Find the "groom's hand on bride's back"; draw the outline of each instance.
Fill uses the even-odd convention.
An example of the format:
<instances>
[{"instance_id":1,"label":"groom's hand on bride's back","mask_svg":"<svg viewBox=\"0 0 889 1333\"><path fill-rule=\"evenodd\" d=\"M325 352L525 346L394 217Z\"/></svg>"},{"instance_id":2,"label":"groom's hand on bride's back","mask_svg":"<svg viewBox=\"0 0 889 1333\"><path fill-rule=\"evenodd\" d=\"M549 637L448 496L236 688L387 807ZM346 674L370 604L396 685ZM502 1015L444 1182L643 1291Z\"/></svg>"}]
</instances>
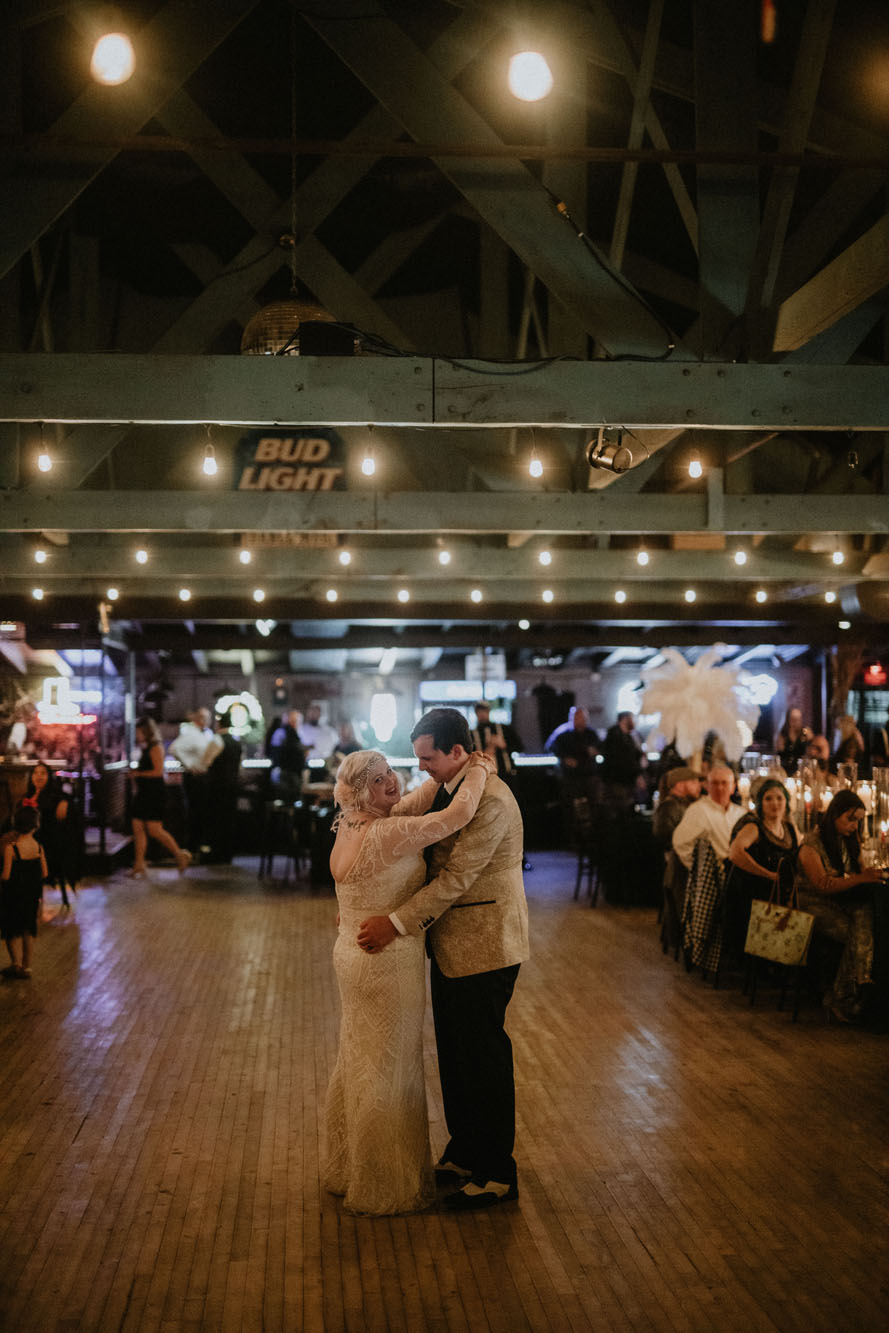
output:
<instances>
[{"instance_id":1,"label":"groom's hand on bride's back","mask_svg":"<svg viewBox=\"0 0 889 1333\"><path fill-rule=\"evenodd\" d=\"M389 917L385 915L374 915L360 922L357 942L360 948L367 952L379 952L394 940L397 936L398 932Z\"/></svg>"}]
</instances>

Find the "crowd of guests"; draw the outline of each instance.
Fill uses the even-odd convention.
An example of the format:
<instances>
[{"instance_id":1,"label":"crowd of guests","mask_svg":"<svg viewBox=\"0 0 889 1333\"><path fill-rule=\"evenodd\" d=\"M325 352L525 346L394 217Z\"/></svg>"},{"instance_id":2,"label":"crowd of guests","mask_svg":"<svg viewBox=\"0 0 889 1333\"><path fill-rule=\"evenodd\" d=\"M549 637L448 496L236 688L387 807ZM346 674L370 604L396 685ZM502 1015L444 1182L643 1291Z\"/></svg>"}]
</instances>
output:
<instances>
[{"instance_id":1,"label":"crowd of guests","mask_svg":"<svg viewBox=\"0 0 889 1333\"><path fill-rule=\"evenodd\" d=\"M654 817L654 836L665 852L664 903L661 929L664 949L706 968L738 965L743 956L752 899L796 897L800 908L814 916L815 958L823 973L823 1001L831 1019L889 1032L889 871L866 864L861 835L867 813L862 799L849 787L836 788L816 827L801 837L791 816L791 801L782 766L751 784L752 811L744 808L736 796L736 775L729 765L716 761L705 776L689 766L675 767L665 775ZM796 747L803 759L816 738L791 722L780 754L789 762Z\"/></svg>"}]
</instances>

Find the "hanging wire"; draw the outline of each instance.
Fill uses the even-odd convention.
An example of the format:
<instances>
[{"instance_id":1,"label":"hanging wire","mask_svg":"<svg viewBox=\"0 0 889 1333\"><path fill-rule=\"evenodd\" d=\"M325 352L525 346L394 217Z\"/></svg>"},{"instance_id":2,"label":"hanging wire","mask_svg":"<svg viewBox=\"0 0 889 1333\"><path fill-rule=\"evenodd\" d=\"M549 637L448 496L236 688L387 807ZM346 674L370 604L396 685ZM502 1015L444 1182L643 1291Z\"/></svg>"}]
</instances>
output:
<instances>
[{"instance_id":1,"label":"hanging wire","mask_svg":"<svg viewBox=\"0 0 889 1333\"><path fill-rule=\"evenodd\" d=\"M297 101L297 12L295 6L291 11L290 44L291 84L290 92L291 98L291 186L290 209L291 237L290 257L291 277L291 294L297 296L296 259L297 225L296 210L297 188L297 132L298 124Z\"/></svg>"}]
</instances>

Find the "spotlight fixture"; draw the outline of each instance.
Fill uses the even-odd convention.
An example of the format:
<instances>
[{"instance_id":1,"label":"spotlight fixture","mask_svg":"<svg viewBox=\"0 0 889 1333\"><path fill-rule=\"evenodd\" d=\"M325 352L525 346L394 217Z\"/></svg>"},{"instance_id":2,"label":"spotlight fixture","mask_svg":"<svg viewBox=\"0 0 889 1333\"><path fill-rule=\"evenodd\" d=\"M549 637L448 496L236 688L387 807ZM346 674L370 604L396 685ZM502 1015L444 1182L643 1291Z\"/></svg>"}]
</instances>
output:
<instances>
[{"instance_id":1,"label":"spotlight fixture","mask_svg":"<svg viewBox=\"0 0 889 1333\"><path fill-rule=\"evenodd\" d=\"M824 600L826 604L831 605L836 602L836 594L833 590L828 590L824 595Z\"/></svg>"},{"instance_id":2,"label":"spotlight fixture","mask_svg":"<svg viewBox=\"0 0 889 1333\"><path fill-rule=\"evenodd\" d=\"M44 599L44 591L41 587L36 587L32 589L32 596L34 600L41 601Z\"/></svg>"},{"instance_id":3,"label":"spotlight fixture","mask_svg":"<svg viewBox=\"0 0 889 1333\"><path fill-rule=\"evenodd\" d=\"M450 551L446 549L441 549L438 554L438 560L441 566L445 566L449 565L452 559Z\"/></svg>"},{"instance_id":4,"label":"spotlight fixture","mask_svg":"<svg viewBox=\"0 0 889 1333\"><path fill-rule=\"evenodd\" d=\"M471 602L478 604L483 600L483 594L481 590L477 588L473 588L470 594Z\"/></svg>"},{"instance_id":5,"label":"spotlight fixture","mask_svg":"<svg viewBox=\"0 0 889 1333\"><path fill-rule=\"evenodd\" d=\"M536 102L546 97L552 89L554 80L549 66L543 55L536 51L526 50L513 55L509 61L508 74L508 87L513 96L525 102Z\"/></svg>"},{"instance_id":6,"label":"spotlight fixture","mask_svg":"<svg viewBox=\"0 0 889 1333\"><path fill-rule=\"evenodd\" d=\"M622 605L626 602L627 596L626 592L622 589L617 589L614 594L614 598L615 602Z\"/></svg>"},{"instance_id":7,"label":"spotlight fixture","mask_svg":"<svg viewBox=\"0 0 889 1333\"><path fill-rule=\"evenodd\" d=\"M644 567L648 565L650 561L650 555L644 546L639 548L636 557L637 564L642 567Z\"/></svg>"},{"instance_id":8,"label":"spotlight fixture","mask_svg":"<svg viewBox=\"0 0 889 1333\"><path fill-rule=\"evenodd\" d=\"M336 602L338 598L337 590L333 588L328 588L325 594L326 600L330 603Z\"/></svg>"},{"instance_id":9,"label":"spotlight fixture","mask_svg":"<svg viewBox=\"0 0 889 1333\"><path fill-rule=\"evenodd\" d=\"M252 554L250 550L246 548L240 548L238 558L241 564L246 566L250 564L252 560Z\"/></svg>"},{"instance_id":10,"label":"spotlight fixture","mask_svg":"<svg viewBox=\"0 0 889 1333\"><path fill-rule=\"evenodd\" d=\"M741 548L735 551L733 558L735 564L740 567L746 565L748 558L747 552Z\"/></svg>"},{"instance_id":11,"label":"spotlight fixture","mask_svg":"<svg viewBox=\"0 0 889 1333\"><path fill-rule=\"evenodd\" d=\"M552 562L552 554L549 550L546 549L539 551L538 558L539 563L543 566L549 566Z\"/></svg>"},{"instance_id":12,"label":"spotlight fixture","mask_svg":"<svg viewBox=\"0 0 889 1333\"><path fill-rule=\"evenodd\" d=\"M699 453L696 449L690 456L687 467L689 477L693 479L698 479L702 477L703 473L703 463Z\"/></svg>"},{"instance_id":13,"label":"spotlight fixture","mask_svg":"<svg viewBox=\"0 0 889 1333\"><path fill-rule=\"evenodd\" d=\"M107 32L99 37L93 49L90 65L90 73L95 81L106 86L117 86L127 81L133 74L135 67L135 56L132 44L128 36L121 32Z\"/></svg>"},{"instance_id":14,"label":"spotlight fixture","mask_svg":"<svg viewBox=\"0 0 889 1333\"><path fill-rule=\"evenodd\" d=\"M218 471L218 465L215 454L215 449L211 442L205 446L203 457L202 466L202 471L205 476L210 477L217 475Z\"/></svg>"},{"instance_id":15,"label":"spotlight fixture","mask_svg":"<svg viewBox=\"0 0 889 1333\"><path fill-rule=\"evenodd\" d=\"M768 600L768 593L763 589L758 589L755 594L756 603L763 604Z\"/></svg>"},{"instance_id":16,"label":"spotlight fixture","mask_svg":"<svg viewBox=\"0 0 889 1333\"><path fill-rule=\"evenodd\" d=\"M34 552L34 561L39 564L44 564L47 560L48 557L47 552L44 548L37 548Z\"/></svg>"},{"instance_id":17,"label":"spotlight fixture","mask_svg":"<svg viewBox=\"0 0 889 1333\"><path fill-rule=\"evenodd\" d=\"M551 603L554 599L554 592L550 589L544 589L542 593L542 600L546 603Z\"/></svg>"},{"instance_id":18,"label":"spotlight fixture","mask_svg":"<svg viewBox=\"0 0 889 1333\"><path fill-rule=\"evenodd\" d=\"M106 599L111 602L115 602L119 599L120 595L119 589L115 587L109 587L106 591Z\"/></svg>"},{"instance_id":19,"label":"spotlight fixture","mask_svg":"<svg viewBox=\"0 0 889 1333\"><path fill-rule=\"evenodd\" d=\"M696 592L694 589L690 588L685 590L684 595L684 600L690 604L696 602Z\"/></svg>"},{"instance_id":20,"label":"spotlight fixture","mask_svg":"<svg viewBox=\"0 0 889 1333\"><path fill-rule=\"evenodd\" d=\"M587 446L586 455L590 467L608 471L618 474L622 474L629 470L634 462L632 452L623 442L623 430L617 430L617 439L607 439L606 434L607 427L600 427L595 440L590 440Z\"/></svg>"},{"instance_id":21,"label":"spotlight fixture","mask_svg":"<svg viewBox=\"0 0 889 1333\"><path fill-rule=\"evenodd\" d=\"M192 595L190 589L182 587L179 591L178 595L180 600L183 602L187 602L190 600Z\"/></svg>"},{"instance_id":22,"label":"spotlight fixture","mask_svg":"<svg viewBox=\"0 0 889 1333\"><path fill-rule=\"evenodd\" d=\"M408 602L410 599L410 594L409 590L405 588L400 588L397 593L397 598L399 602L403 604Z\"/></svg>"},{"instance_id":23,"label":"spotlight fixture","mask_svg":"<svg viewBox=\"0 0 889 1333\"><path fill-rule=\"evenodd\" d=\"M266 596L265 591L261 588L255 588L252 593L254 602L260 603L264 601Z\"/></svg>"},{"instance_id":24,"label":"spotlight fixture","mask_svg":"<svg viewBox=\"0 0 889 1333\"><path fill-rule=\"evenodd\" d=\"M350 565L352 561L352 553L346 548L342 548L338 554L338 561L343 567Z\"/></svg>"},{"instance_id":25,"label":"spotlight fixture","mask_svg":"<svg viewBox=\"0 0 889 1333\"><path fill-rule=\"evenodd\" d=\"M137 563L144 566L148 561L149 557L148 552L145 548L139 548L134 552L134 557Z\"/></svg>"}]
</instances>

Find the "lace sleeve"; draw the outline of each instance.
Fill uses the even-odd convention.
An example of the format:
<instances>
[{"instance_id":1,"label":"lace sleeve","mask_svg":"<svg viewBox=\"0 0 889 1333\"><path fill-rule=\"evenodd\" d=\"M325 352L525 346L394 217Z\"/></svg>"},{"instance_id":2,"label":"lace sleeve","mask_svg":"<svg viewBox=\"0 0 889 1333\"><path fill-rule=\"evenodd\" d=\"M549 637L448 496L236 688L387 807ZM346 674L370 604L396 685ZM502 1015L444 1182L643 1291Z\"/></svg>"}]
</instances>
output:
<instances>
[{"instance_id":1,"label":"lace sleeve","mask_svg":"<svg viewBox=\"0 0 889 1333\"><path fill-rule=\"evenodd\" d=\"M439 788L439 784L428 778L417 788L406 794L402 798L393 808L391 815L396 816L417 816L425 814L432 803Z\"/></svg>"},{"instance_id":2,"label":"lace sleeve","mask_svg":"<svg viewBox=\"0 0 889 1333\"><path fill-rule=\"evenodd\" d=\"M377 821L379 848L386 862L392 864L404 856L422 849L463 828L474 817L489 775L482 766L470 768L448 808L417 817L405 816L390 816L387 820Z\"/></svg>"}]
</instances>

